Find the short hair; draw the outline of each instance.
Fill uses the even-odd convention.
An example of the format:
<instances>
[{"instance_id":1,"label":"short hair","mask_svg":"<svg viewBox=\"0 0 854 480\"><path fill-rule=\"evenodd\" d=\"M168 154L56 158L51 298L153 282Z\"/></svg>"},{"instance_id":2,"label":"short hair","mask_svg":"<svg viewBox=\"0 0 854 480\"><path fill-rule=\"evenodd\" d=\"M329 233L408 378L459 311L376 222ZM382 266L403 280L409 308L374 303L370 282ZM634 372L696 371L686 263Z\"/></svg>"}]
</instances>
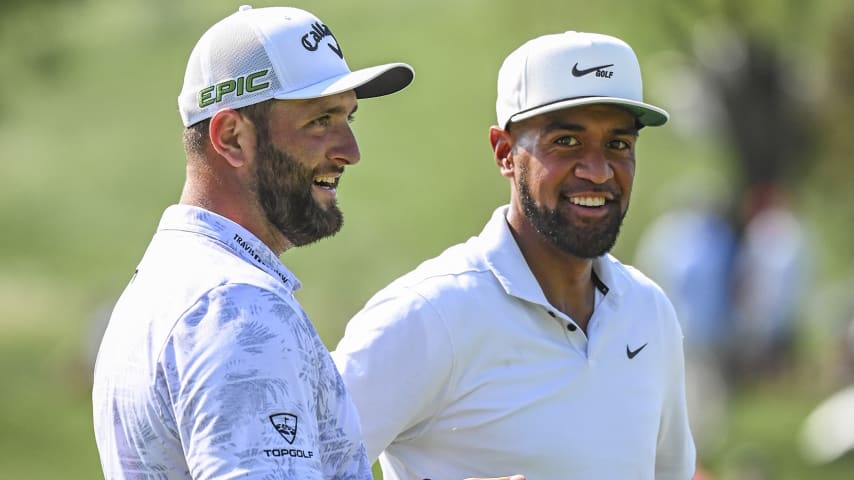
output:
<instances>
[{"instance_id":1,"label":"short hair","mask_svg":"<svg viewBox=\"0 0 854 480\"><path fill-rule=\"evenodd\" d=\"M210 117L185 128L183 134L183 143L185 152L188 157L195 156L203 156L208 140L210 121ZM269 114L273 106L274 99L270 99L261 102L236 109L240 113L256 125L259 131L267 131L269 119Z\"/></svg>"},{"instance_id":2,"label":"short hair","mask_svg":"<svg viewBox=\"0 0 854 480\"><path fill-rule=\"evenodd\" d=\"M210 118L198 122L184 129L183 136L183 144L186 156L189 157L200 156L203 154L208 136L210 122Z\"/></svg>"}]
</instances>

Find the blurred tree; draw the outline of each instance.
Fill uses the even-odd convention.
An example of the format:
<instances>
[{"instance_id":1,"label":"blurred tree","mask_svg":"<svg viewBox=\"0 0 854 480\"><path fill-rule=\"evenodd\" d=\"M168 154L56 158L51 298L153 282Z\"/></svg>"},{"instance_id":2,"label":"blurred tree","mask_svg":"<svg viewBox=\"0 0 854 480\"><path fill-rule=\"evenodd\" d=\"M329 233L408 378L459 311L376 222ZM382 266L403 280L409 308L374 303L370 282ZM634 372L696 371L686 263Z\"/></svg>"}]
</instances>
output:
<instances>
[{"instance_id":1,"label":"blurred tree","mask_svg":"<svg viewBox=\"0 0 854 480\"><path fill-rule=\"evenodd\" d=\"M813 166L817 130L812 99L816 97L810 77L819 64L817 55L808 55L810 47L801 34L806 31L816 31L809 26L814 22L803 2L790 1L776 2L772 8L764 2L745 2L737 0L662 3L661 9L667 29L694 64L704 92L718 107L720 117L716 126L722 133L731 148L740 178L732 179L740 183L733 186L734 197L742 198L755 186L778 185L787 189L796 189L801 185L805 171ZM749 216L751 212L733 212Z\"/></svg>"},{"instance_id":2,"label":"blurred tree","mask_svg":"<svg viewBox=\"0 0 854 480\"><path fill-rule=\"evenodd\" d=\"M728 362L737 376L750 378L777 371L790 360L796 320L806 291L810 249L798 211L798 194L805 184L804 179L815 163L818 133L814 103L817 98L811 76L821 64L803 35L814 21L801 2L785 1L771 5L735 0L670 3L661 6L665 21L692 66L701 93L692 114L709 116L707 134L719 134L736 167L735 176L729 180L729 221L736 238L736 255L732 256L732 274L726 279L730 292L727 320L731 322ZM702 108L712 104L714 109Z\"/></svg>"},{"instance_id":3,"label":"blurred tree","mask_svg":"<svg viewBox=\"0 0 854 480\"><path fill-rule=\"evenodd\" d=\"M827 88L822 105L820 121L823 150L817 160L817 164L811 180L818 192L821 211L828 217L835 239L832 251L839 267L845 270L842 274L850 274L853 250L851 246L852 230L854 223L854 210L851 203L851 189L854 184L854 168L852 162L854 151L850 129L854 122L854 64L851 60L851 53L854 49L854 29L850 28L854 20L854 9L850 5L846 11L836 16L829 34L827 58Z\"/></svg>"},{"instance_id":4,"label":"blurred tree","mask_svg":"<svg viewBox=\"0 0 854 480\"><path fill-rule=\"evenodd\" d=\"M686 332L688 364L695 367L689 374L701 378L713 377L720 369L728 381L721 385L698 383L690 409L705 414L716 401L727 403L729 387L750 384L767 376L787 373L795 354L796 325L808 287L810 245L804 231L797 202L807 172L814 166L819 132L816 122L814 76L820 62L805 34L816 37L815 20L803 3L790 0L772 2L745 2L741 0L661 2L659 8L670 43L680 48L692 83L678 93L688 108L682 115L701 116L702 135L717 140L735 168L732 177L727 180L726 197L713 204L676 208L651 225L667 232L664 251L651 262L662 274L657 278L674 301ZM701 451L715 446L714 436L723 433L714 427L721 415L693 424ZM678 206L697 201L700 193L695 189L689 198Z\"/></svg>"}]
</instances>

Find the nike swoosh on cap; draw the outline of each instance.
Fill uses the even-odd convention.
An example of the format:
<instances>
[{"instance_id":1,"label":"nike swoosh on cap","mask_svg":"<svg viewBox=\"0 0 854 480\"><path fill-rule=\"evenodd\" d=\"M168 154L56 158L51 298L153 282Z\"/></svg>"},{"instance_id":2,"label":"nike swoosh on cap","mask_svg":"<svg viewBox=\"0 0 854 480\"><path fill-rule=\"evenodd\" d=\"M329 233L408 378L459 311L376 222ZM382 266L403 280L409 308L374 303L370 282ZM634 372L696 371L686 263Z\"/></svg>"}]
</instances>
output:
<instances>
[{"instance_id":1,"label":"nike swoosh on cap","mask_svg":"<svg viewBox=\"0 0 854 480\"><path fill-rule=\"evenodd\" d=\"M573 76L577 77L581 77L601 69L614 66L614 64L608 64L580 70L578 68L578 62L573 67L572 72Z\"/></svg>"}]
</instances>

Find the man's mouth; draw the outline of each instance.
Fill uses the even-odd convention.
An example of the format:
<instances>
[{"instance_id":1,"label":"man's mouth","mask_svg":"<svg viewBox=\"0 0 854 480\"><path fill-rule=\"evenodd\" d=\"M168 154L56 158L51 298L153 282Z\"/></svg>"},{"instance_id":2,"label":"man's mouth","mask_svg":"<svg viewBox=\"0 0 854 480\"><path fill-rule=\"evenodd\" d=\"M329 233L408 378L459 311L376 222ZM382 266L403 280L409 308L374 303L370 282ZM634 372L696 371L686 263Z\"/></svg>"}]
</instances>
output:
<instances>
[{"instance_id":1,"label":"man's mouth","mask_svg":"<svg viewBox=\"0 0 854 480\"><path fill-rule=\"evenodd\" d=\"M340 174L329 174L327 175L322 175L314 177L313 184L318 187L326 190L330 190L334 191L339 183L340 178Z\"/></svg>"},{"instance_id":2,"label":"man's mouth","mask_svg":"<svg viewBox=\"0 0 854 480\"><path fill-rule=\"evenodd\" d=\"M574 197L569 197L569 202L576 205L587 207L599 207L604 206L606 202L606 198L603 196L578 196Z\"/></svg>"}]
</instances>

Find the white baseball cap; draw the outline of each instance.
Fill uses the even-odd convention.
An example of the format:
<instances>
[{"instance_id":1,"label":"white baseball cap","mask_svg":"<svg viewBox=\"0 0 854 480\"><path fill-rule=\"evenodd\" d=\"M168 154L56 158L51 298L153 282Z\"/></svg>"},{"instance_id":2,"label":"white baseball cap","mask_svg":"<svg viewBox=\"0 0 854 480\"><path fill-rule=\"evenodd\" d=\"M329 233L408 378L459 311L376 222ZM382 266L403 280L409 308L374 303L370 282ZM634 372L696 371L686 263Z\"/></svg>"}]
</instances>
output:
<instances>
[{"instance_id":1,"label":"white baseball cap","mask_svg":"<svg viewBox=\"0 0 854 480\"><path fill-rule=\"evenodd\" d=\"M244 5L238 11L215 24L203 34L190 55L178 104L184 127L211 117L222 108L234 109L272 99L305 99L316 98L354 90L358 98L376 97L396 92L407 86L414 77L414 70L406 63L392 63L351 71L344 58L341 46L328 26L311 13L297 8L285 7L254 8Z\"/></svg>"},{"instance_id":2,"label":"white baseball cap","mask_svg":"<svg viewBox=\"0 0 854 480\"><path fill-rule=\"evenodd\" d=\"M614 104L624 107L634 113L641 125L654 126L665 124L669 117L666 111L643 102L641 73L638 61L631 47L620 39L602 34L568 31L564 33L546 35L530 40L514 51L505 60L498 74L498 93L496 107L499 126L506 129L510 122L526 119L541 114L580 105L599 104Z\"/></svg>"}]
</instances>

